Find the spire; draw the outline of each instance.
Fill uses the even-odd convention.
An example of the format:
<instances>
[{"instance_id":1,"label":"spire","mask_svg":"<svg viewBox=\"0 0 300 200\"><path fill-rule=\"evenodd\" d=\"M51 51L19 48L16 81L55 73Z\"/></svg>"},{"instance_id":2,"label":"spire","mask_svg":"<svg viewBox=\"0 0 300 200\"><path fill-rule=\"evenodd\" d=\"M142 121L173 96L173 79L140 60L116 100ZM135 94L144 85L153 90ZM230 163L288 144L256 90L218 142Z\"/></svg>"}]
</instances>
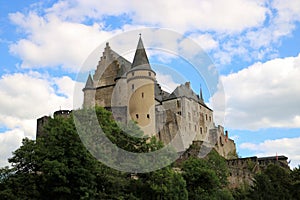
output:
<instances>
[{"instance_id":1,"label":"spire","mask_svg":"<svg viewBox=\"0 0 300 200\"><path fill-rule=\"evenodd\" d=\"M85 88L93 88L93 82L90 72L88 78L86 82Z\"/></svg>"},{"instance_id":2,"label":"spire","mask_svg":"<svg viewBox=\"0 0 300 200\"><path fill-rule=\"evenodd\" d=\"M140 68L147 69L151 69L147 55L141 38L141 33L140 35L137 47L134 58L131 68L132 69L137 67Z\"/></svg>"},{"instance_id":3,"label":"spire","mask_svg":"<svg viewBox=\"0 0 300 200\"><path fill-rule=\"evenodd\" d=\"M200 83L200 99L203 100L202 87Z\"/></svg>"}]
</instances>

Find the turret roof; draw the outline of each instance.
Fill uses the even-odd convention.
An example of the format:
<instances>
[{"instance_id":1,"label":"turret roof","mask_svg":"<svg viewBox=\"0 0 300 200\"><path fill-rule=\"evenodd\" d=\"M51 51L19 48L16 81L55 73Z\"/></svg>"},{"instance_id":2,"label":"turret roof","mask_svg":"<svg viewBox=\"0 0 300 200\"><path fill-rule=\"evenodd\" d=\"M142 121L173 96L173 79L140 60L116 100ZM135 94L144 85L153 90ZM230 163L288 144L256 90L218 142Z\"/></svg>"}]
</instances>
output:
<instances>
[{"instance_id":1,"label":"turret roof","mask_svg":"<svg viewBox=\"0 0 300 200\"><path fill-rule=\"evenodd\" d=\"M148 58L142 41L141 36L140 36L137 47L134 58L131 68L131 70L140 69L145 69L152 70L150 66Z\"/></svg>"},{"instance_id":2,"label":"turret roof","mask_svg":"<svg viewBox=\"0 0 300 200\"><path fill-rule=\"evenodd\" d=\"M93 88L93 81L90 73L86 82L85 88Z\"/></svg>"}]
</instances>

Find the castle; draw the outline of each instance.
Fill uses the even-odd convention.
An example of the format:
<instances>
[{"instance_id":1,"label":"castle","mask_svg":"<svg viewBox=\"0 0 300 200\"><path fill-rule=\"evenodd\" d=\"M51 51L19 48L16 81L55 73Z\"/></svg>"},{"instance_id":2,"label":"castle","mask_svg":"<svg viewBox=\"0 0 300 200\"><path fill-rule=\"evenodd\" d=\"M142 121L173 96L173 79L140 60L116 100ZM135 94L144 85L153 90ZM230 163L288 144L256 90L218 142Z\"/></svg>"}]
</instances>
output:
<instances>
[{"instance_id":1,"label":"castle","mask_svg":"<svg viewBox=\"0 0 300 200\"><path fill-rule=\"evenodd\" d=\"M152 69L147 56L141 37L140 36L134 58L132 63L131 63L111 49L108 43L107 43L93 76L89 75L83 90L84 94L84 100L83 107L91 107L98 105L112 111L114 118L122 123L126 123L130 120L136 121L145 134L149 136L155 136L166 144L170 143L174 138L176 134L179 134L180 140L180 149L178 161L186 159L191 156L204 156L213 148L222 156L227 159L227 163L229 170L229 187L234 188L246 183L251 185L254 179L254 175L264 168L270 163L278 164L283 167L289 169L287 160L288 158L284 156L275 156L259 158L255 157L241 158L237 158L236 151L236 147L234 141L228 137L228 132L220 125L216 126L213 120L213 110L208 107L204 102L201 89L198 96L191 88L189 81L179 86L171 93L164 91L160 86L156 79L156 73ZM44 135L43 127L49 119L49 115L37 119L37 137ZM69 117L72 112L71 110L60 110L55 112L53 116Z\"/></svg>"},{"instance_id":2,"label":"castle","mask_svg":"<svg viewBox=\"0 0 300 200\"><path fill-rule=\"evenodd\" d=\"M229 138L227 133L222 126L216 126L213 120L213 110L208 107L204 102L201 89L198 95L193 91L189 81L179 86L171 93L164 91L156 80L156 74L151 67L140 35L134 58L132 63L127 60L111 49L108 42L99 61L93 77L89 74L84 89L83 87L84 99L83 107L91 107L95 105L101 106L112 112L115 119L124 123L126 123L130 120L136 121L139 126L143 130L145 135L157 137L166 144L169 144L178 132L180 139L180 151L184 151L194 142L209 145L217 151L222 156L226 158L231 158L235 155L236 149L234 141Z\"/></svg>"}]
</instances>

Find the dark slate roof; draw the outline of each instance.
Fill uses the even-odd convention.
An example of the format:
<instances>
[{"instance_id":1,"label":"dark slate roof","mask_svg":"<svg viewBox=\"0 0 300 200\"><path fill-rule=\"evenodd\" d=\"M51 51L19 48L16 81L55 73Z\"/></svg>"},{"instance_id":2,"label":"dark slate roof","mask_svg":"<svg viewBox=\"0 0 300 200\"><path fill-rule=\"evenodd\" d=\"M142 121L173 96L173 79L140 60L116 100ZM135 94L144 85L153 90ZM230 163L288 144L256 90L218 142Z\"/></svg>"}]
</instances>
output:
<instances>
[{"instance_id":1,"label":"dark slate roof","mask_svg":"<svg viewBox=\"0 0 300 200\"><path fill-rule=\"evenodd\" d=\"M150 66L148 58L141 38L140 36L138 43L137 48L135 53L133 62L131 66L131 70L144 69L149 70L153 71L152 70Z\"/></svg>"},{"instance_id":2,"label":"dark slate roof","mask_svg":"<svg viewBox=\"0 0 300 200\"><path fill-rule=\"evenodd\" d=\"M155 89L154 87L155 91L155 99L156 99L161 102L165 99L169 97L170 93L167 92L161 89L161 87L156 81L155 85Z\"/></svg>"},{"instance_id":3,"label":"dark slate roof","mask_svg":"<svg viewBox=\"0 0 300 200\"><path fill-rule=\"evenodd\" d=\"M85 88L93 88L93 81L90 73L86 82Z\"/></svg>"},{"instance_id":4,"label":"dark slate roof","mask_svg":"<svg viewBox=\"0 0 300 200\"><path fill-rule=\"evenodd\" d=\"M276 159L281 160L285 160L289 159L285 156L281 155L279 156L275 157L277 156L262 157L259 157L258 160L276 160Z\"/></svg>"},{"instance_id":5,"label":"dark slate roof","mask_svg":"<svg viewBox=\"0 0 300 200\"><path fill-rule=\"evenodd\" d=\"M171 94L164 98L163 97L163 101L168 100L175 99L179 97L185 97L189 99L192 99L199 103L205 107L211 110L208 106L204 103L203 98L199 97L199 95L198 95L192 90L190 86L190 82L186 82L185 84L182 84L175 89Z\"/></svg>"}]
</instances>

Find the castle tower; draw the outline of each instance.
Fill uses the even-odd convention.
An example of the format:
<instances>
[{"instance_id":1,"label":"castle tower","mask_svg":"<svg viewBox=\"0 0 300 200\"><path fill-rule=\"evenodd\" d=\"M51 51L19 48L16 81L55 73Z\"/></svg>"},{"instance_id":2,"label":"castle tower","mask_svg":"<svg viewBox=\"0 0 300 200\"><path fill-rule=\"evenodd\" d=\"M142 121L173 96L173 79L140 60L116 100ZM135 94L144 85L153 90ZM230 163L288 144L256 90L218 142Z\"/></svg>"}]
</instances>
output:
<instances>
[{"instance_id":1,"label":"castle tower","mask_svg":"<svg viewBox=\"0 0 300 200\"><path fill-rule=\"evenodd\" d=\"M154 89L156 78L155 79L156 73L151 69L143 43L140 36L138 43L133 62L130 69L127 73L128 100L129 104L128 111L128 116L130 120L136 121L143 131L145 135L152 136L155 134L155 96Z\"/></svg>"},{"instance_id":2,"label":"castle tower","mask_svg":"<svg viewBox=\"0 0 300 200\"><path fill-rule=\"evenodd\" d=\"M91 76L89 73L88 79L87 79L85 87L83 89L84 94L84 98L83 107L90 107L94 106L95 102L94 100L95 98L95 93L94 84Z\"/></svg>"}]
</instances>

